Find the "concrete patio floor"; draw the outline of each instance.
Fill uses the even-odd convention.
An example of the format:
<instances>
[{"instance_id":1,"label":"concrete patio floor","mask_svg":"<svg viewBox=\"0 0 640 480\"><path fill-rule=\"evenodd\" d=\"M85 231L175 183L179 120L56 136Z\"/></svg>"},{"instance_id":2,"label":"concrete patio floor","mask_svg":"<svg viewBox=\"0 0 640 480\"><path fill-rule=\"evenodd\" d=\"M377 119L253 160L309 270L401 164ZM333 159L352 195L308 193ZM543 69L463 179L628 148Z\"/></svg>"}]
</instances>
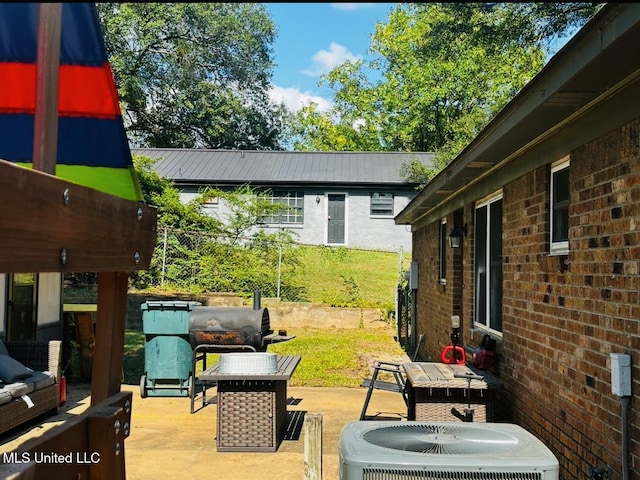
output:
<instances>
[{"instance_id":1,"label":"concrete patio floor","mask_svg":"<svg viewBox=\"0 0 640 480\"><path fill-rule=\"evenodd\" d=\"M217 404L210 404L203 407L201 402L195 402L196 413L190 414L190 399L186 397L153 397L141 398L139 385L122 385L122 391L132 391L133 398L131 434L125 442L125 455L127 479L203 479L237 480L254 479L279 480L304 479L304 435L303 420L306 414L320 414L322 418L322 480L339 480L339 442L341 431L347 422L359 420L367 390L359 388L287 387L288 416L297 420L290 425L282 442L276 452L218 452L216 445ZM66 404L61 407L59 414L29 425L8 437L0 437L0 453L18 451L21 443L61 423L71 415L82 413L90 404L89 385L70 385ZM405 421L407 410L400 394L375 389L367 410L367 419L375 421ZM208 394L215 396L215 388Z\"/></svg>"}]
</instances>

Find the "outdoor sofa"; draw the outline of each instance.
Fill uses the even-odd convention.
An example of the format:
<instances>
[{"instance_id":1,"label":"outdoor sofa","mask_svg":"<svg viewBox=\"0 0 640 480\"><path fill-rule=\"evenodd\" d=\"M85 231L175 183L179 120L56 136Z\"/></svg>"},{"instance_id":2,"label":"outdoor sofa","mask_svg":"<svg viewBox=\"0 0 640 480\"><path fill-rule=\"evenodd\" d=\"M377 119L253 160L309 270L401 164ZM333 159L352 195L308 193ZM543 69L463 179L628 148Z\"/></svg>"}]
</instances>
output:
<instances>
[{"instance_id":1,"label":"outdoor sofa","mask_svg":"<svg viewBox=\"0 0 640 480\"><path fill-rule=\"evenodd\" d=\"M44 414L54 414L58 412L60 401L61 340L39 341L0 341L0 437L6 432Z\"/></svg>"}]
</instances>

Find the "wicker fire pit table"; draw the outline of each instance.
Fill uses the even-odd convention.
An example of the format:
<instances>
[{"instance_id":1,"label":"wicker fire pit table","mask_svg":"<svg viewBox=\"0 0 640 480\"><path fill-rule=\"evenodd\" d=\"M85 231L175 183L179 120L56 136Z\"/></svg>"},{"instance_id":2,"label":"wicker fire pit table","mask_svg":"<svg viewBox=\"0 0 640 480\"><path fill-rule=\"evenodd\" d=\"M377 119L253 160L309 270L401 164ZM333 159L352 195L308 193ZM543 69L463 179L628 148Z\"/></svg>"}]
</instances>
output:
<instances>
[{"instance_id":1,"label":"wicker fire pit table","mask_svg":"<svg viewBox=\"0 0 640 480\"><path fill-rule=\"evenodd\" d=\"M447 422L452 421L464 421L463 417L469 402L467 395L469 386L471 397L471 408L475 413L473 421L478 422L494 422L494 414L495 394L497 390L502 388L502 382L485 371L480 370L470 365L445 364L434 362L412 362L403 364L407 377L408 411L408 420L427 420ZM471 380L469 384L465 378L459 378L460 375L474 375L481 376L483 380Z\"/></svg>"},{"instance_id":2,"label":"wicker fire pit table","mask_svg":"<svg viewBox=\"0 0 640 480\"><path fill-rule=\"evenodd\" d=\"M220 373L220 361L203 372L199 378L204 381L217 381L217 451L224 452L275 452L283 439L287 423L287 383L302 358L298 356L277 356L277 368L275 372L255 374L249 373ZM242 355L257 355L250 353L246 353Z\"/></svg>"}]
</instances>

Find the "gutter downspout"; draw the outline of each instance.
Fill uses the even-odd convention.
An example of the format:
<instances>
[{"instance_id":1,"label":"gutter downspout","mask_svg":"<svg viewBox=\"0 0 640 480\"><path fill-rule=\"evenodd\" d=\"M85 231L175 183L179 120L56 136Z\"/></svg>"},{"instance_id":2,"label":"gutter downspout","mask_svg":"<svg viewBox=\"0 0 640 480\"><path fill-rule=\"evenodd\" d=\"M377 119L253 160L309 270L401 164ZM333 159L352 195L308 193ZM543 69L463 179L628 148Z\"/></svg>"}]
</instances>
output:
<instances>
[{"instance_id":1,"label":"gutter downspout","mask_svg":"<svg viewBox=\"0 0 640 480\"><path fill-rule=\"evenodd\" d=\"M621 428L622 436L622 480L629 480L629 463L628 459L629 455L628 446L628 409L630 400L630 396L621 396L620 400L622 411L621 418L622 424Z\"/></svg>"}]
</instances>

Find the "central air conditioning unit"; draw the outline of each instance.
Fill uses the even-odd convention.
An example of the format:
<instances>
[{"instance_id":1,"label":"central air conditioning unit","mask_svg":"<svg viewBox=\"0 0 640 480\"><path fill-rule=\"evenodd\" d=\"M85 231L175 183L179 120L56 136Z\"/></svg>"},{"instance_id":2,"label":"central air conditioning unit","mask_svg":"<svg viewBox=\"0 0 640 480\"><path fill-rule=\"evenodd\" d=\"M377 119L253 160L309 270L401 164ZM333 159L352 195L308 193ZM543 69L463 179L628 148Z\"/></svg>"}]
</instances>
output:
<instances>
[{"instance_id":1,"label":"central air conditioning unit","mask_svg":"<svg viewBox=\"0 0 640 480\"><path fill-rule=\"evenodd\" d=\"M340 470L340 480L456 480L557 480L559 476L559 462L552 452L536 437L518 425L505 423L474 423L456 422L448 423L417 421L394 422L384 421L354 421L346 424L342 431L339 444Z\"/></svg>"}]
</instances>

